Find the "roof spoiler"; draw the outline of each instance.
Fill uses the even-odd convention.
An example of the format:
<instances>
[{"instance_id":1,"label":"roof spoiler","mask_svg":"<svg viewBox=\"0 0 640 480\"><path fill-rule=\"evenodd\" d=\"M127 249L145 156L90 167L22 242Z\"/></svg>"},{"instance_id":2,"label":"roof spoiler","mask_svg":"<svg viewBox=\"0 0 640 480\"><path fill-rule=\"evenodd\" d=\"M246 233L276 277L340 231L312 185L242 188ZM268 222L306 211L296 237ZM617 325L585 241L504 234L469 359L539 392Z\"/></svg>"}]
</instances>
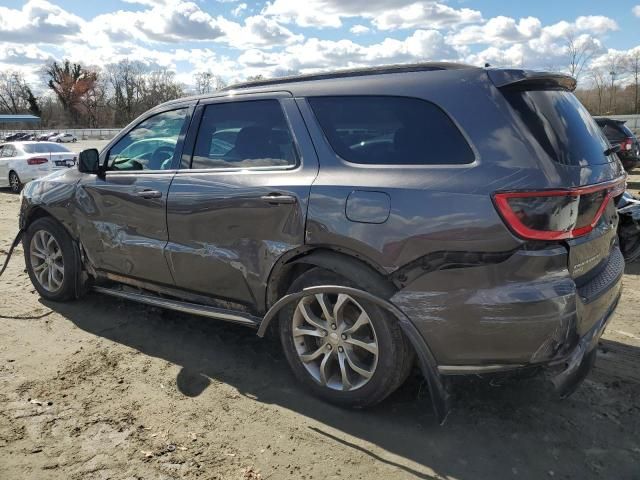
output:
<instances>
[{"instance_id":1,"label":"roof spoiler","mask_svg":"<svg viewBox=\"0 0 640 480\"><path fill-rule=\"evenodd\" d=\"M554 72L536 71L517 69L490 69L486 71L491 80L497 88L509 88L526 90L545 89L560 89L570 91L575 90L577 82L576 79L569 75Z\"/></svg>"}]
</instances>

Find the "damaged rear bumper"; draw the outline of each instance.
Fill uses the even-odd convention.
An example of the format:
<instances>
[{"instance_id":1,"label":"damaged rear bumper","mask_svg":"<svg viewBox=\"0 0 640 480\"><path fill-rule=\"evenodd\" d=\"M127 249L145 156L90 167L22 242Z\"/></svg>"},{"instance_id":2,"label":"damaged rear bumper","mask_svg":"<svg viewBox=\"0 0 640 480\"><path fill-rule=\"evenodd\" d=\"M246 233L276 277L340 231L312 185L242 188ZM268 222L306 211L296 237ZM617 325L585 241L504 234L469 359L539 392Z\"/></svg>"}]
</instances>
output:
<instances>
[{"instance_id":1,"label":"damaged rear bumper","mask_svg":"<svg viewBox=\"0 0 640 480\"><path fill-rule=\"evenodd\" d=\"M614 302L609 308L605 315L584 335L579 339L578 343L566 357L549 363L548 366L552 375L551 379L557 391L562 398L566 398L574 392L590 372L595 362L598 342L605 330L608 323L614 312L620 297L619 292Z\"/></svg>"}]
</instances>

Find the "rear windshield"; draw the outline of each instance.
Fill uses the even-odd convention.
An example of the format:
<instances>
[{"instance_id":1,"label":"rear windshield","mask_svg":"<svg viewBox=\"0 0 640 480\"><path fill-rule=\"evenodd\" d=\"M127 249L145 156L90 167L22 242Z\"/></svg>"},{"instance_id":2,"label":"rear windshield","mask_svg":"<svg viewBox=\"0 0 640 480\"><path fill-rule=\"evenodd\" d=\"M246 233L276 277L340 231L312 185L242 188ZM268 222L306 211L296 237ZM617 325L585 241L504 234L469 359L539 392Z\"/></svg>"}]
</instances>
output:
<instances>
[{"instance_id":1,"label":"rear windshield","mask_svg":"<svg viewBox=\"0 0 640 480\"><path fill-rule=\"evenodd\" d=\"M362 164L413 165L447 165L472 163L475 157L471 148L458 128L442 109L430 102L414 98L387 96L341 96L337 97L316 97L308 99L321 127L332 148L340 157L350 162Z\"/></svg>"},{"instance_id":2,"label":"rear windshield","mask_svg":"<svg viewBox=\"0 0 640 480\"><path fill-rule=\"evenodd\" d=\"M69 153L71 151L64 146L54 143L39 143L35 144L24 144L23 148L25 152L30 154L37 153L48 153L52 152L56 153L61 152Z\"/></svg>"},{"instance_id":3,"label":"rear windshield","mask_svg":"<svg viewBox=\"0 0 640 480\"><path fill-rule=\"evenodd\" d=\"M613 157L606 157L603 152L608 148L607 142L599 127L588 112L571 92L559 90L539 90L525 91L513 89L505 89L503 93L511 105L517 112L529 129L534 139L546 152L555 161L562 164L574 166L586 166L606 163L613 161Z\"/></svg>"}]
</instances>

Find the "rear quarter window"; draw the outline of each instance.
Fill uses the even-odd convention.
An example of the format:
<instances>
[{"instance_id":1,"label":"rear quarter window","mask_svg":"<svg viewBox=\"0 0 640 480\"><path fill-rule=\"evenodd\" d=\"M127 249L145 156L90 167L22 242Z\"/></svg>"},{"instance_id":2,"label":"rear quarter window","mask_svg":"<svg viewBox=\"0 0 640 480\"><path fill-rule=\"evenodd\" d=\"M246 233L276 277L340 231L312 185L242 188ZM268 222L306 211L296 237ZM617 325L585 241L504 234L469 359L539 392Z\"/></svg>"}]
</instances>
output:
<instances>
[{"instance_id":1,"label":"rear quarter window","mask_svg":"<svg viewBox=\"0 0 640 480\"><path fill-rule=\"evenodd\" d=\"M396 165L452 165L473 163L475 157L473 151L458 128L443 110L431 102L414 98L387 96L336 96L334 97L312 97L308 100L329 143L335 152L346 161L361 164Z\"/></svg>"}]
</instances>

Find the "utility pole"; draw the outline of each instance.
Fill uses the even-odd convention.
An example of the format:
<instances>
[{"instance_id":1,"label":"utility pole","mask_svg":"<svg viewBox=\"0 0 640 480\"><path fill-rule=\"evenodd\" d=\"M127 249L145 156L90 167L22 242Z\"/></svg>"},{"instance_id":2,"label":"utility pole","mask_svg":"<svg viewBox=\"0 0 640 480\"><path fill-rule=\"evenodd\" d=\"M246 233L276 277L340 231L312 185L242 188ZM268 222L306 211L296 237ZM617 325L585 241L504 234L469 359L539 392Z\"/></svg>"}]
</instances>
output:
<instances>
[{"instance_id":1,"label":"utility pole","mask_svg":"<svg viewBox=\"0 0 640 480\"><path fill-rule=\"evenodd\" d=\"M616 72L612 69L609 73L611 77L611 82L610 103L610 110L614 115L615 113L615 80Z\"/></svg>"}]
</instances>

